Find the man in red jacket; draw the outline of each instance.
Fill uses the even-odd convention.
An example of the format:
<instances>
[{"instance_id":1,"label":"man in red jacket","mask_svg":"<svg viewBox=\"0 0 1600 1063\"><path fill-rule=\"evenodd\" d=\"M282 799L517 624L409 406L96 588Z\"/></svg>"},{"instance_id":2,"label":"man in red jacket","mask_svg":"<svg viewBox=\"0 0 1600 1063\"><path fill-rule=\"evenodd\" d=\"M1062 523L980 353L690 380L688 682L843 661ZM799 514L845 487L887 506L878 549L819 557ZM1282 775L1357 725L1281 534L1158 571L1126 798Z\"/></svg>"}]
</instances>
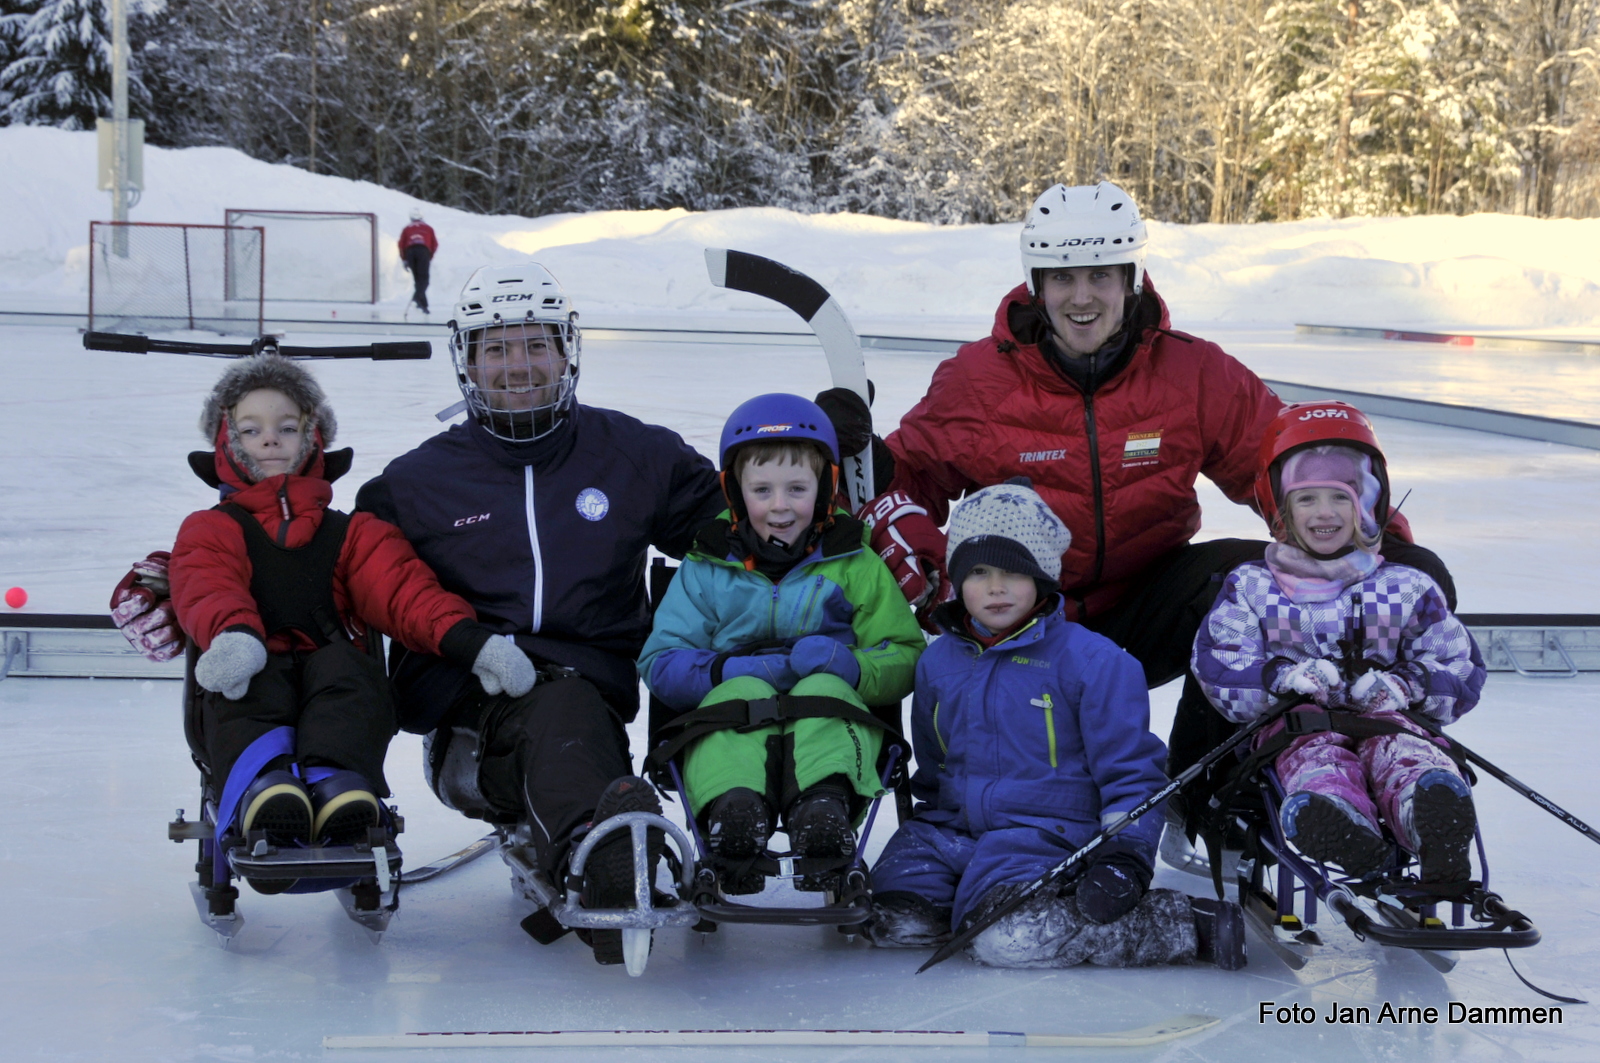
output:
<instances>
[{"instance_id":1,"label":"man in red jacket","mask_svg":"<svg viewBox=\"0 0 1600 1063\"><path fill-rule=\"evenodd\" d=\"M429 282L429 266L438 246L434 231L423 219L420 209L414 207L410 214L410 223L401 233L398 242L399 253L407 269L413 274L414 288L413 301L424 314L429 314L426 292Z\"/></svg>"},{"instance_id":2,"label":"man in red jacket","mask_svg":"<svg viewBox=\"0 0 1600 1063\"><path fill-rule=\"evenodd\" d=\"M1140 661L1152 688L1185 674L1195 633L1228 571L1244 561L1261 559L1266 541L1227 539L1190 543L1202 522L1195 481L1205 474L1234 502L1251 505L1257 453L1264 431L1284 404L1256 375L1213 343L1171 329L1167 309L1144 270L1148 236L1135 204L1119 187L1105 181L1095 186L1053 186L1033 204L1020 240L1025 282L1003 297L990 337L966 345L936 370L927 393L886 440L894 471L888 492L873 502L874 546L890 565L909 601L926 607L949 595L942 569L945 547L941 531L951 499L1023 475L1073 531L1060 579L1069 617L1112 639ZM1175 773L1197 760L1228 729L1189 678L1169 743L1169 770ZM1431 553L1404 541L1393 524L1383 550L1431 573L1454 598L1449 576Z\"/></svg>"}]
</instances>

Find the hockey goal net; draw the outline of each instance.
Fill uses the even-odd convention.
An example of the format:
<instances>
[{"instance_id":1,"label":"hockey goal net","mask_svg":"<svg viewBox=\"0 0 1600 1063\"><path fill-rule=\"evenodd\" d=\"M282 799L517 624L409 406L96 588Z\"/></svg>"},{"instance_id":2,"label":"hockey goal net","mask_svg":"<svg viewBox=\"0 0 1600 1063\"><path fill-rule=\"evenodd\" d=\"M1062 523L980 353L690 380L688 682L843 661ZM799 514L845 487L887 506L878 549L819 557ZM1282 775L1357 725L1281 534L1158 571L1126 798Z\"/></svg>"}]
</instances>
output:
<instances>
[{"instance_id":1,"label":"hockey goal net","mask_svg":"<svg viewBox=\"0 0 1600 1063\"><path fill-rule=\"evenodd\" d=\"M132 222L90 222L89 327L91 331L152 332L194 329L259 336L263 326L262 293L264 234L260 227L231 229L223 226Z\"/></svg>"},{"instance_id":2,"label":"hockey goal net","mask_svg":"<svg viewBox=\"0 0 1600 1063\"><path fill-rule=\"evenodd\" d=\"M264 299L278 301L376 303L378 296L377 215L371 213L253 209L227 209L224 221L229 228L259 227L267 234L264 285Z\"/></svg>"}]
</instances>

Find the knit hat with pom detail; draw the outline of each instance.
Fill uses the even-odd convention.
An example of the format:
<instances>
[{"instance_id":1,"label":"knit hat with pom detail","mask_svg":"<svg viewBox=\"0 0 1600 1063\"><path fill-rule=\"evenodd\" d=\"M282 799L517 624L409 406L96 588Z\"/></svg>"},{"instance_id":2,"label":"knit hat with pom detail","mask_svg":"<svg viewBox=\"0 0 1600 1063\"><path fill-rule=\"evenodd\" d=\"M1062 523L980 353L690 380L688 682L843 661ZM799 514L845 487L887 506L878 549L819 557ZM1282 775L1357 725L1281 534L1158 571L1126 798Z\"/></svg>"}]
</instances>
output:
<instances>
[{"instance_id":1,"label":"knit hat with pom detail","mask_svg":"<svg viewBox=\"0 0 1600 1063\"><path fill-rule=\"evenodd\" d=\"M974 566L985 565L1029 576L1048 585L1051 591L1059 588L1062 556L1072 543L1070 530L1033 489L1029 478L1017 477L969 496L954 507L947 531L947 571L957 592Z\"/></svg>"},{"instance_id":2,"label":"knit hat with pom detail","mask_svg":"<svg viewBox=\"0 0 1600 1063\"><path fill-rule=\"evenodd\" d=\"M225 420L228 426L227 443L231 455L259 481L260 471L244 451L231 415L233 408L250 392L261 389L273 389L285 395L301 412L307 426L293 468L300 470L319 442L324 449L333 442L337 429L336 419L321 387L307 370L292 360L275 354L261 354L240 360L225 371L204 403L199 425L207 440L214 443Z\"/></svg>"}]
</instances>

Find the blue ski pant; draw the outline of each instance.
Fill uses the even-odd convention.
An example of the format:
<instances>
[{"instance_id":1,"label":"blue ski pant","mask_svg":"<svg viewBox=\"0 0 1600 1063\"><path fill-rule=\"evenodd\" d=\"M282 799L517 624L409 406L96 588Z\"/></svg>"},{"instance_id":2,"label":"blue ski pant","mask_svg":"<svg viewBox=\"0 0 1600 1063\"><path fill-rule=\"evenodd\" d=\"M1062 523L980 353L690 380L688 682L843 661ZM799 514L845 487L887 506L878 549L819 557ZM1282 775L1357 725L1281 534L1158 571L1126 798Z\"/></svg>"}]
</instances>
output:
<instances>
[{"instance_id":1,"label":"blue ski pant","mask_svg":"<svg viewBox=\"0 0 1600 1063\"><path fill-rule=\"evenodd\" d=\"M952 908L951 925L959 927L964 916L978 906L988 892L1001 885L1031 883L1074 852L1088 839L1066 836L1054 837L1035 827L1002 828L973 835L957 829L915 818L902 825L892 837L871 871L873 893L906 892L922 897L938 908Z\"/></svg>"}]
</instances>

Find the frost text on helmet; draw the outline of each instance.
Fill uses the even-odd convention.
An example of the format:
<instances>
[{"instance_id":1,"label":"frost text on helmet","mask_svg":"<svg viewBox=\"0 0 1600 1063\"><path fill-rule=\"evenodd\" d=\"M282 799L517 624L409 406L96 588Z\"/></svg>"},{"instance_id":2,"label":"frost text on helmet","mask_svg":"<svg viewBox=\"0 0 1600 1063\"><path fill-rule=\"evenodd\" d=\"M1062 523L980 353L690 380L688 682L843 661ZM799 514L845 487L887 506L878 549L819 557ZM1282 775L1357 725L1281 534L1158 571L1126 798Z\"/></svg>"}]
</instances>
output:
<instances>
[{"instance_id":1,"label":"frost text on helmet","mask_svg":"<svg viewBox=\"0 0 1600 1063\"><path fill-rule=\"evenodd\" d=\"M780 433L787 432L794 426L790 424L781 424L777 425L768 425L758 426L756 430L757 434L770 433Z\"/></svg>"}]
</instances>

